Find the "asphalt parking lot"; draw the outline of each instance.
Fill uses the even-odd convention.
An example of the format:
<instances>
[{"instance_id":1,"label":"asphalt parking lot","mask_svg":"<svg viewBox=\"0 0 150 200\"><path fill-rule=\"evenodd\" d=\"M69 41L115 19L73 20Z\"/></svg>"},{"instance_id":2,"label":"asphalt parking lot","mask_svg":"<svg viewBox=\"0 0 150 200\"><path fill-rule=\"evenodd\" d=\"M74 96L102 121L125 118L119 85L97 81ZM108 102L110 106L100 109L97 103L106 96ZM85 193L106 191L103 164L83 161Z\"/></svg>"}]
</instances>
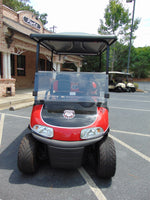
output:
<instances>
[{"instance_id":1,"label":"asphalt parking lot","mask_svg":"<svg viewBox=\"0 0 150 200\"><path fill-rule=\"evenodd\" d=\"M94 200L98 199L101 200L149 200L150 196L149 181L150 183L150 153L149 149L150 145L150 93L137 93L110 93L109 106L109 116L111 129L110 134L115 143L117 155L117 168L115 176L110 180L99 179L94 172L94 164L91 163L89 166L85 166L75 170L71 170L51 169L47 163L43 163L40 167L39 171L33 176L22 175L18 170L17 165L17 154L20 141L24 134L28 132L27 127L30 119L31 107L14 111L4 110L0 110L0 140L1 144L0 151L0 200L24 200L28 199L33 200L48 200L46 199L57 200L61 199L70 200L83 200L87 199Z\"/></svg>"}]
</instances>

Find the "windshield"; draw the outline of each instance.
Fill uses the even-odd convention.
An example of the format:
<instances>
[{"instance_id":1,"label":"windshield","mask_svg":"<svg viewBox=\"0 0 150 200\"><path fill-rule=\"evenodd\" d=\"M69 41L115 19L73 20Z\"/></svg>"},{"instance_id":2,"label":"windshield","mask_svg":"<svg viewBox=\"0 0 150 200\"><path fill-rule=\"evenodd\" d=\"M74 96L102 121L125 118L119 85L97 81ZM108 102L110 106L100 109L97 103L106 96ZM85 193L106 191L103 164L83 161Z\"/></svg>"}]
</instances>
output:
<instances>
[{"instance_id":1,"label":"windshield","mask_svg":"<svg viewBox=\"0 0 150 200\"><path fill-rule=\"evenodd\" d=\"M40 71L35 74L35 86L34 91L36 92L37 96L36 95L36 100L56 101L77 102L101 102L101 103L105 102L105 97L104 99L105 93L109 92L108 91L108 76L104 73L100 73L78 72L56 72L52 71L50 72L44 71Z\"/></svg>"},{"instance_id":2,"label":"windshield","mask_svg":"<svg viewBox=\"0 0 150 200\"><path fill-rule=\"evenodd\" d=\"M126 82L128 78L131 82L132 79L132 75L130 73L118 72L109 72L109 84L114 83L111 81L115 81L116 83L121 82Z\"/></svg>"}]
</instances>

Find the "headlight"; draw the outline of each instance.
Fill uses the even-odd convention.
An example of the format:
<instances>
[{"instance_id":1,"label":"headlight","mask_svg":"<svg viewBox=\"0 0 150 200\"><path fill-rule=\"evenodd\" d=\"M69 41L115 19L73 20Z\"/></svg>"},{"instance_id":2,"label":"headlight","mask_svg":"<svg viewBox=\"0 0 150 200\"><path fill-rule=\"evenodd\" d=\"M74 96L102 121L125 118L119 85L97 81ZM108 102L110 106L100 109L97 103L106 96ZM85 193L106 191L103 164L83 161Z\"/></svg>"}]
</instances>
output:
<instances>
[{"instance_id":1,"label":"headlight","mask_svg":"<svg viewBox=\"0 0 150 200\"><path fill-rule=\"evenodd\" d=\"M42 136L50 138L52 138L54 134L53 133L53 129L49 127L38 125L34 125L32 130L41 135Z\"/></svg>"},{"instance_id":2,"label":"headlight","mask_svg":"<svg viewBox=\"0 0 150 200\"><path fill-rule=\"evenodd\" d=\"M86 139L95 138L103 135L104 131L102 128L98 127L93 127L95 128L90 128L84 129L82 130L80 135L81 139Z\"/></svg>"}]
</instances>

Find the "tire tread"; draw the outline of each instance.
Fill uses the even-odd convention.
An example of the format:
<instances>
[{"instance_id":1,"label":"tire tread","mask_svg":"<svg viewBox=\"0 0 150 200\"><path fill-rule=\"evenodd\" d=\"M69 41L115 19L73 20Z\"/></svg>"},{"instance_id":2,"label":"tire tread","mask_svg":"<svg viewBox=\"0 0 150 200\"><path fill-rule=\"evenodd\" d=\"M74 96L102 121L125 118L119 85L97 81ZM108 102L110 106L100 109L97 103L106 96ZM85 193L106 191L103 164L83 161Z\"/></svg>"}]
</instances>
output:
<instances>
[{"instance_id":1,"label":"tire tread","mask_svg":"<svg viewBox=\"0 0 150 200\"><path fill-rule=\"evenodd\" d=\"M31 134L26 134L21 141L19 148L18 155L18 167L21 172L29 174L27 173L34 173L36 171L37 167L37 158L36 154L37 148L37 143L36 141Z\"/></svg>"}]
</instances>

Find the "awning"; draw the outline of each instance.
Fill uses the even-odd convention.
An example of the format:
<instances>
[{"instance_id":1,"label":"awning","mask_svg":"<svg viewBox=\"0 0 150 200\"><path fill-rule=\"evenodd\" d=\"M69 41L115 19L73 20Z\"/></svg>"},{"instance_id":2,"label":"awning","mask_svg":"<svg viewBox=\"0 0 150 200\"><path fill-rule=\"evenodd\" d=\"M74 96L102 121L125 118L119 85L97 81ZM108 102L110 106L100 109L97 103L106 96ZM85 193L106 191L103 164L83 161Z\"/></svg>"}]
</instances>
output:
<instances>
[{"instance_id":1,"label":"awning","mask_svg":"<svg viewBox=\"0 0 150 200\"><path fill-rule=\"evenodd\" d=\"M82 33L63 33L59 34L31 34L30 37L34 40L42 45L51 51L52 51L56 54L61 54L86 55L98 55L105 51L108 45L110 46L112 44L117 40L117 37L113 35L97 35Z\"/></svg>"}]
</instances>

